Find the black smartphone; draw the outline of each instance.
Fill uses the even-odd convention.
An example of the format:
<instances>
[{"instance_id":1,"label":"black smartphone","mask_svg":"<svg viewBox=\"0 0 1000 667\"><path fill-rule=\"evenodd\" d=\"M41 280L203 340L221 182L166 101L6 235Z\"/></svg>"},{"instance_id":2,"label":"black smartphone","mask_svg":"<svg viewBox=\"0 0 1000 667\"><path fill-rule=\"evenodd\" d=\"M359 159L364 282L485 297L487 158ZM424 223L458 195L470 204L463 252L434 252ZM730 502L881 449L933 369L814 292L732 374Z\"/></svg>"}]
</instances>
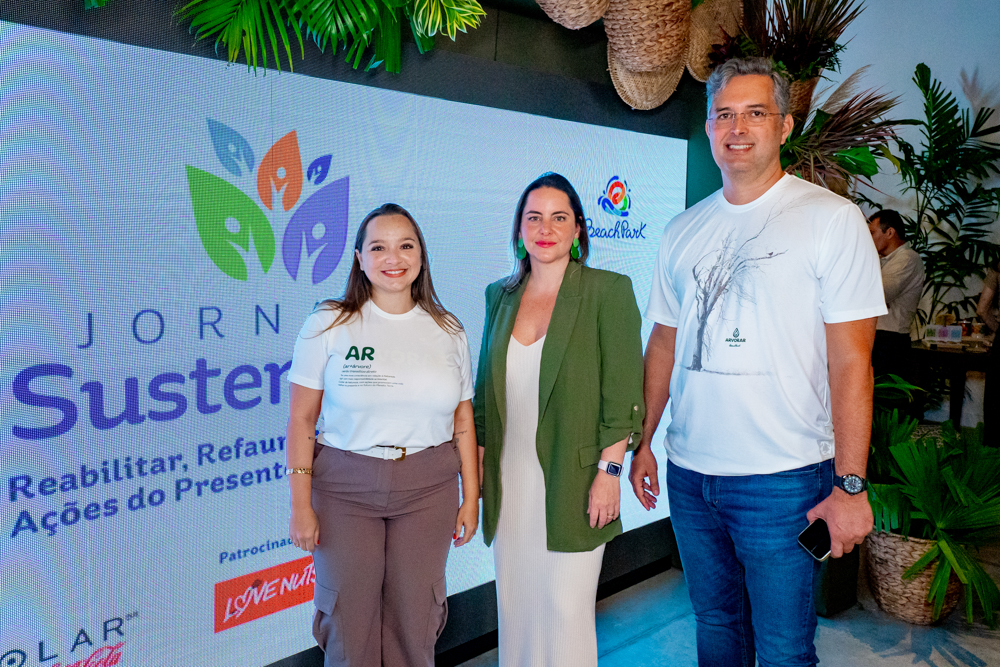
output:
<instances>
[{"instance_id":1,"label":"black smartphone","mask_svg":"<svg viewBox=\"0 0 1000 667\"><path fill-rule=\"evenodd\" d=\"M828 527L826 523L823 519L817 519L812 523L799 534L798 539L799 544L818 561L824 561L830 556L831 548L831 541Z\"/></svg>"}]
</instances>

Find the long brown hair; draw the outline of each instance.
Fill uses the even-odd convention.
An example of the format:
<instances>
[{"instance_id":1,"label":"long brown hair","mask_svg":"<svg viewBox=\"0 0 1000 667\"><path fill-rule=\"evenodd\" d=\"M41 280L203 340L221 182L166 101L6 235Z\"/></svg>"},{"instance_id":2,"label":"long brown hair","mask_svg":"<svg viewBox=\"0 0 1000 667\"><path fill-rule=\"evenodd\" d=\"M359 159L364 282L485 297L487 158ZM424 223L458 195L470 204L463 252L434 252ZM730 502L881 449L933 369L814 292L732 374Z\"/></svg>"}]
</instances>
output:
<instances>
[{"instance_id":1,"label":"long brown hair","mask_svg":"<svg viewBox=\"0 0 1000 667\"><path fill-rule=\"evenodd\" d=\"M511 242L516 258L521 227L521 219L530 193L543 187L553 188L567 194L576 223L580 229L579 240L579 257L571 260L585 266L589 251L589 241L586 221L581 200L578 194L569 181L562 175L552 172L547 172L539 177L525 188L516 207L511 234ZM504 291L509 292L514 292L531 271L530 258L526 253L524 258L517 260L513 272L504 280Z\"/></svg>"},{"instance_id":2,"label":"long brown hair","mask_svg":"<svg viewBox=\"0 0 1000 667\"><path fill-rule=\"evenodd\" d=\"M420 271L411 286L411 297L415 303L428 313L441 328L450 333L457 333L463 330L461 322L451 313L445 309L434 289L431 277L425 240L420 228L410 213L402 207L393 203L386 203L372 211L364 218L358 230L355 241L352 267L348 276L343 296L338 299L327 299L318 304L317 309L326 309L339 311L329 329L348 322L358 315L363 307L372 298L372 284L361 267L358 256L365 242L368 224L377 217L388 215L400 215L408 219L414 230L419 244L421 265Z\"/></svg>"}]
</instances>

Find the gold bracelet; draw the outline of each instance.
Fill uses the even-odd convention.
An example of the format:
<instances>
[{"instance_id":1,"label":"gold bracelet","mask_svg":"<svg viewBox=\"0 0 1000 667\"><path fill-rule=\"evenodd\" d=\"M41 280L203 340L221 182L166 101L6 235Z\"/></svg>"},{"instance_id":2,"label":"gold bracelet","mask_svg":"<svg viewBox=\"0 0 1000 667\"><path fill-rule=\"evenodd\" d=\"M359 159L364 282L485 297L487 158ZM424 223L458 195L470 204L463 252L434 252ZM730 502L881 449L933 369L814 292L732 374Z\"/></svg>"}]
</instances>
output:
<instances>
[{"instance_id":1,"label":"gold bracelet","mask_svg":"<svg viewBox=\"0 0 1000 667\"><path fill-rule=\"evenodd\" d=\"M312 475L313 471L312 467L308 468L289 468L285 467L285 474L287 475L295 473L300 474L305 474Z\"/></svg>"}]
</instances>

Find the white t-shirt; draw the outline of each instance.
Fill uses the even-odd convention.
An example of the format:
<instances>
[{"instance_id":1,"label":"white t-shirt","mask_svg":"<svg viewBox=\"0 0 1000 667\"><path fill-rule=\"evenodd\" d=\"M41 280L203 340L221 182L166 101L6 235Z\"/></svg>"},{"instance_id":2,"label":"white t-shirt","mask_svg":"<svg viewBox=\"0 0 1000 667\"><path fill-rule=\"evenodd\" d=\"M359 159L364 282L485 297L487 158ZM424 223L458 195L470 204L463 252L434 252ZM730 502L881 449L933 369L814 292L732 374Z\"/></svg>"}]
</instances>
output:
<instances>
[{"instance_id":1,"label":"white t-shirt","mask_svg":"<svg viewBox=\"0 0 1000 667\"><path fill-rule=\"evenodd\" d=\"M296 342L288 380L296 384L323 391L320 442L340 449L376 455L393 446L419 449L438 445L453 438L454 414L459 402L473 398L473 386L469 346L464 332L453 334L446 332L419 306L404 314L388 314L369 301L358 315L347 323L328 329L337 314L331 310L318 310L308 317Z\"/></svg>"},{"instance_id":2,"label":"white t-shirt","mask_svg":"<svg viewBox=\"0 0 1000 667\"><path fill-rule=\"evenodd\" d=\"M671 414L665 445L670 460L678 466L708 475L768 474L798 468L832 458L834 452L824 323L841 323L886 314L877 253L860 209L848 200L788 174L755 201L745 205L731 205L719 191L674 218L665 229L658 255L646 317L677 330L674 365L670 384Z\"/></svg>"}]
</instances>

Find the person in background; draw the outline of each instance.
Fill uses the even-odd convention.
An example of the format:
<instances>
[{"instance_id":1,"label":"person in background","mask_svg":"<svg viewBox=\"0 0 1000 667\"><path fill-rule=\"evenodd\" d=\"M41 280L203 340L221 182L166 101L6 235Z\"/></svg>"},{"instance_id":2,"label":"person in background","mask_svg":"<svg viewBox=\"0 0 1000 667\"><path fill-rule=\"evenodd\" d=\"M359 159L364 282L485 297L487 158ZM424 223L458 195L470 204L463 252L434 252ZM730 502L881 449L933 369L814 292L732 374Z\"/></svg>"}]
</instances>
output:
<instances>
[{"instance_id":1,"label":"person in background","mask_svg":"<svg viewBox=\"0 0 1000 667\"><path fill-rule=\"evenodd\" d=\"M984 443L996 447L1000 447L1000 432L997 421L1000 410L1000 354L1000 336L996 335L1000 328L1000 320L998 320L998 302L1000 302L1000 264L988 270L977 306L977 313L995 335L987 368L983 408L984 418Z\"/></svg>"},{"instance_id":2,"label":"person in background","mask_svg":"<svg viewBox=\"0 0 1000 667\"><path fill-rule=\"evenodd\" d=\"M872 416L873 380L870 362L876 317L885 313L878 260L861 212L852 202L781 170L780 147L793 129L787 82L767 59L731 59L716 68L707 82L708 112L706 127L714 159L722 171L723 188L670 221L662 237L646 315L655 322L646 350L644 383L647 412L641 443L633 455L630 476L634 492L647 509L655 506L659 489L651 440L669 397L672 415L665 440L670 513L696 620L697 648L700 666L754 667L816 665L814 587L820 564L797 543L797 535L816 519L829 525L832 557L839 557L861 543L874 524L864 482Z\"/></svg>"},{"instance_id":3,"label":"person in background","mask_svg":"<svg viewBox=\"0 0 1000 667\"><path fill-rule=\"evenodd\" d=\"M922 293L925 273L922 259L906 240L903 221L897 210L883 209L872 214L869 220L868 227L880 258L882 282L888 313L877 319L876 332L872 355L872 363L876 377L891 373L912 381L909 364L911 342L910 329Z\"/></svg>"},{"instance_id":4,"label":"person in background","mask_svg":"<svg viewBox=\"0 0 1000 667\"><path fill-rule=\"evenodd\" d=\"M442 306L433 288L424 238L412 215L396 204L384 204L364 218L357 233L353 262L343 298L323 301L307 319L296 342L290 373L291 401L287 440L287 461L291 491L290 537L296 546L313 553L316 577L313 634L325 654L325 667L434 666L434 645L446 621L445 563L452 540L457 547L469 541L478 528L478 458L471 401L473 389L469 346L460 322ZM458 473L464 498L459 507ZM320 415L323 429L314 439Z\"/></svg>"},{"instance_id":5,"label":"person in background","mask_svg":"<svg viewBox=\"0 0 1000 667\"><path fill-rule=\"evenodd\" d=\"M475 398L477 440L483 449L483 533L487 546L494 541L499 620L499 662L502 667L596 667L595 597L605 543L621 533L619 476L626 451L638 441L643 416L641 319L629 277L584 266L588 255L587 226L579 196L565 177L550 172L533 181L523 192L514 216L511 240L517 259L514 273L486 288L486 321L480 353Z\"/></svg>"}]
</instances>

